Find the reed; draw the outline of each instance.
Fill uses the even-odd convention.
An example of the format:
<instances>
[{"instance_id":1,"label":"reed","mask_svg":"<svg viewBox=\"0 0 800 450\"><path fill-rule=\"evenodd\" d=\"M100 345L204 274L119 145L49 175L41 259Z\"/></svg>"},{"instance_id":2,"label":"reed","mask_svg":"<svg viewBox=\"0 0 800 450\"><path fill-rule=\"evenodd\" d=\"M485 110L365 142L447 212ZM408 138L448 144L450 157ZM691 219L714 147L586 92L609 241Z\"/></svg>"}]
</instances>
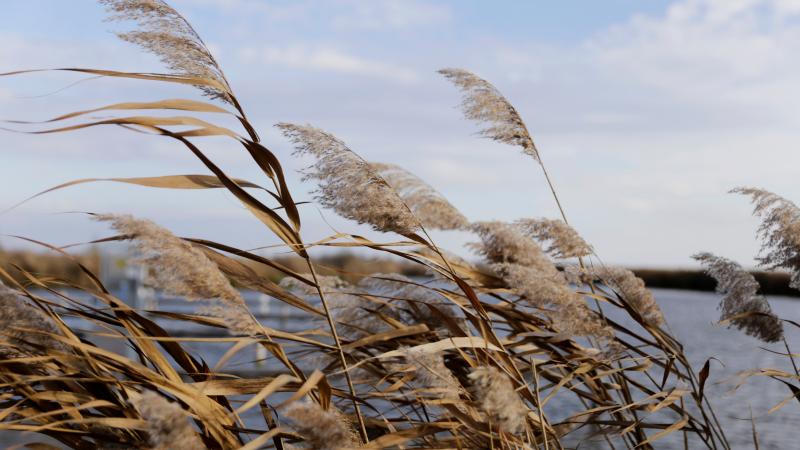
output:
<instances>
[{"instance_id":1,"label":"reed","mask_svg":"<svg viewBox=\"0 0 800 450\"><path fill-rule=\"evenodd\" d=\"M384 233L378 242L343 232L312 243L303 239L302 216L286 183L279 159L260 137L216 60L189 23L162 0L101 0L116 20L131 20L138 28L119 37L159 56L170 72L161 74L82 68L62 69L117 78L120 82L171 83L195 86L206 99L174 99L87 108L20 131L59 133L107 125L148 133L178 142L207 168L209 173L113 180L162 189L226 189L294 256L293 263L219 242L177 236L151 222L126 216L93 216L111 224L118 234L103 241L133 240L155 286L207 306L192 313L137 310L124 304L77 258L70 263L90 281L82 285L17 268L16 277L0 268L2 306L13 323L3 323L0 358L0 430L29 431L45 435L69 448L349 449L360 448L559 449L587 444L619 448L652 448L671 433L681 433L690 448L731 448L703 390L708 372L696 374L643 282L627 271L584 263L594 257L592 248L563 218L521 218L516 222L471 222L429 184L395 165L366 161L335 136L310 125L277 124L281 134L315 162L305 172L305 182L316 183L316 202L340 215ZM483 124L482 135L520 148L544 169L541 157L520 114L495 86L463 69L446 69L441 72L464 92L464 115ZM319 247L353 247L379 258L393 257L425 277L408 278L396 272L358 274L329 267L316 254ZM310 330L294 331L263 327L254 317L234 285L262 292L306 319ZM265 178L258 183L232 178L202 151L206 136L219 136L251 158ZM158 324L166 320L197 329L225 329L231 334L204 340L230 346L220 361L200 361L188 349L196 336L172 336ZM479 267L457 258L434 242L427 229L468 231L475 235ZM275 371L250 378L235 374L225 363L248 346L262 347ZM779 253L766 258L772 265L795 268L790 239L765 231L770 246L777 242ZM626 328L595 307L595 301L629 316L636 326ZM234 130L198 117L201 113L233 116L239 124ZM89 111L103 111L112 118L88 120ZM770 222L785 226L782 214ZM63 249L49 248L69 259ZM178 109L180 116L163 115Z\"/></svg>"}]
</instances>

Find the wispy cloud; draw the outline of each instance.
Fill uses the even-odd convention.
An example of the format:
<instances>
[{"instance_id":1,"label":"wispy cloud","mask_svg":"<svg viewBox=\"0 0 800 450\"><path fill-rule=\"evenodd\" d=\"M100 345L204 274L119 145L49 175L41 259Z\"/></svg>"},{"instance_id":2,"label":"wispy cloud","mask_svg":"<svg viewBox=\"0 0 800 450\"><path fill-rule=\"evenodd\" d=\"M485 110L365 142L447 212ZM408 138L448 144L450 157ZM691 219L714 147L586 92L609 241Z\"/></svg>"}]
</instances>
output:
<instances>
[{"instance_id":1,"label":"wispy cloud","mask_svg":"<svg viewBox=\"0 0 800 450\"><path fill-rule=\"evenodd\" d=\"M374 77L403 82L411 82L417 80L417 74L411 69L379 61L359 57L336 49L322 47L318 48L301 45L293 45L285 47L244 48L239 52L244 63L261 63L269 65L279 65L297 69L305 69L338 73L352 75Z\"/></svg>"}]
</instances>

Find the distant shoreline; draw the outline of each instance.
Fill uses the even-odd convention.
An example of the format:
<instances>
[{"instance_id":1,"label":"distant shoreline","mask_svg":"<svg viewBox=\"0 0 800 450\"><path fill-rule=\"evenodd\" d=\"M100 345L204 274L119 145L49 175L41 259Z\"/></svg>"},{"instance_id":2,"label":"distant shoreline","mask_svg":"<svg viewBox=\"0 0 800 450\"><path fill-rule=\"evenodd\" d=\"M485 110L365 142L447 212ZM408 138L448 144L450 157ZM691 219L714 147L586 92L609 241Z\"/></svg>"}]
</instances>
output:
<instances>
[{"instance_id":1,"label":"distant shoreline","mask_svg":"<svg viewBox=\"0 0 800 450\"><path fill-rule=\"evenodd\" d=\"M700 270L651 269L640 269L632 268L631 270L639 277L643 279L649 288L663 288L702 291L714 291L717 282ZM790 276L788 273L755 271L752 273L761 286L760 293L764 295L773 295L793 297L800 297L800 291L789 287Z\"/></svg>"}]
</instances>

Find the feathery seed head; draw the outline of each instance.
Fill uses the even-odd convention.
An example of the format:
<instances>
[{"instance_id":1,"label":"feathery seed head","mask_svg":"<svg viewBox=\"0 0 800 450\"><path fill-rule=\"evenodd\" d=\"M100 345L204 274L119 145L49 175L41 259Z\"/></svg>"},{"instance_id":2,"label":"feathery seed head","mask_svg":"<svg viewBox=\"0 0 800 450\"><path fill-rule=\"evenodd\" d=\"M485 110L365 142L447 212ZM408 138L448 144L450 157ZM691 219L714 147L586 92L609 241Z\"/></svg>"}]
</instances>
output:
<instances>
[{"instance_id":1,"label":"feathery seed head","mask_svg":"<svg viewBox=\"0 0 800 450\"><path fill-rule=\"evenodd\" d=\"M495 367L491 366L482 366L474 369L469 375L475 395L476 402L482 411L496 424L503 430L513 434L518 434L525 430L528 409L519 397L507 375Z\"/></svg>"},{"instance_id":2,"label":"feathery seed head","mask_svg":"<svg viewBox=\"0 0 800 450\"><path fill-rule=\"evenodd\" d=\"M295 155L312 155L317 161L304 172L304 180L312 179L317 181L316 199L322 206L333 210L342 216L360 223L370 224L375 230L409 235L419 229L420 223L395 190L364 160L333 135L314 127L281 123L276 125L295 146Z\"/></svg>"},{"instance_id":3,"label":"feathery seed head","mask_svg":"<svg viewBox=\"0 0 800 450\"><path fill-rule=\"evenodd\" d=\"M450 370L445 366L443 356L440 352L426 352L419 349L405 347L399 349L411 368L415 369L415 379L423 388L433 390L438 395L444 398L455 399L459 398L459 383Z\"/></svg>"},{"instance_id":4,"label":"feathery seed head","mask_svg":"<svg viewBox=\"0 0 800 450\"><path fill-rule=\"evenodd\" d=\"M373 169L397 192L413 213L426 227L443 230L455 230L464 229L469 226L469 221L443 196L432 187L416 176L397 165L378 163L370 163Z\"/></svg>"},{"instance_id":5,"label":"feathery seed head","mask_svg":"<svg viewBox=\"0 0 800 450\"><path fill-rule=\"evenodd\" d=\"M152 391L146 391L130 400L140 415L147 423L147 432L152 450L197 450L205 447L188 420L188 414L182 409L178 403L171 402L162 396Z\"/></svg>"},{"instance_id":6,"label":"feathery seed head","mask_svg":"<svg viewBox=\"0 0 800 450\"><path fill-rule=\"evenodd\" d=\"M576 230L562 220L541 218L542 219L521 219L515 222L526 234L541 242L545 241L549 241L550 245L545 251L556 258L568 258L588 256L592 253L592 247L578 234Z\"/></svg>"},{"instance_id":7,"label":"feathery seed head","mask_svg":"<svg viewBox=\"0 0 800 450\"><path fill-rule=\"evenodd\" d=\"M481 243L474 243L469 245L483 256L491 263L509 263L530 266L552 265L539 245L523 233L519 226L499 221L474 222L470 228L481 238Z\"/></svg>"},{"instance_id":8,"label":"feathery seed head","mask_svg":"<svg viewBox=\"0 0 800 450\"><path fill-rule=\"evenodd\" d=\"M248 311L246 304L240 293L236 290L214 262L203 252L184 240L179 238L166 229L148 220L138 219L128 215L99 215L94 218L99 221L110 222L113 228L133 239L140 254L139 260L148 268L149 281L159 288L170 294L183 297L190 301L201 300L216 300L221 306L205 308L205 312L222 318L231 330L239 333L252 331L261 329ZM234 319L243 321L235 324Z\"/></svg>"},{"instance_id":9,"label":"feathery seed head","mask_svg":"<svg viewBox=\"0 0 800 450\"><path fill-rule=\"evenodd\" d=\"M472 229L481 237L483 243L473 246L490 262L492 267L505 282L519 294L523 296L534 306L541 309L550 308L549 316L560 331L578 335L592 335L608 341L614 332L588 308L580 295L571 290L564 275L557 269L535 241L525 234L519 225L500 222L479 222L472 225Z\"/></svg>"},{"instance_id":10,"label":"feathery seed head","mask_svg":"<svg viewBox=\"0 0 800 450\"><path fill-rule=\"evenodd\" d=\"M649 290L647 290L643 280L635 276L635 274L629 270L620 267L610 266L602 266L592 270L594 276L602 280L608 286L617 291L623 299L645 319L648 323L658 326L664 323L664 318L660 308Z\"/></svg>"},{"instance_id":11,"label":"feathery seed head","mask_svg":"<svg viewBox=\"0 0 800 450\"><path fill-rule=\"evenodd\" d=\"M749 335L766 342L775 342L783 339L783 324L773 312L766 298L758 294L760 286L751 273L745 271L737 262L705 252L693 255L694 259L702 263L707 273L717 281L717 291L723 295L720 305L721 315L720 320L732 319L731 324ZM743 314L749 314L742 317L735 317Z\"/></svg>"},{"instance_id":12,"label":"feathery seed head","mask_svg":"<svg viewBox=\"0 0 800 450\"><path fill-rule=\"evenodd\" d=\"M739 187L729 192L749 196L754 206L753 214L761 217L762 221L758 233L762 241L761 254L758 259L760 263L770 269L782 268L792 270L790 286L796 289L800 289L800 208L792 202L776 194L762 189Z\"/></svg>"},{"instance_id":13,"label":"feathery seed head","mask_svg":"<svg viewBox=\"0 0 800 450\"><path fill-rule=\"evenodd\" d=\"M216 83L215 87L203 84L196 86L208 97L231 103L230 89L222 71L211 53L199 36L184 17L162 0L98 0L110 14L109 21L134 21L140 29L117 34L120 39L136 45L158 56L162 62L177 75L196 77Z\"/></svg>"},{"instance_id":14,"label":"feathery seed head","mask_svg":"<svg viewBox=\"0 0 800 450\"><path fill-rule=\"evenodd\" d=\"M466 70L451 68L439 70L441 74L462 90L463 95L462 107L465 117L485 125L481 132L483 136L506 144L520 146L525 154L529 155L541 163L538 151L520 115L511 103L489 82Z\"/></svg>"},{"instance_id":15,"label":"feathery seed head","mask_svg":"<svg viewBox=\"0 0 800 450\"><path fill-rule=\"evenodd\" d=\"M292 422L293 428L313 450L341 450L355 448L359 446L353 430L345 416L333 406L327 411L323 409L317 403L295 403L288 408L285 414Z\"/></svg>"},{"instance_id":16,"label":"feathery seed head","mask_svg":"<svg viewBox=\"0 0 800 450\"><path fill-rule=\"evenodd\" d=\"M63 343L52 338L50 334L61 334L51 318L22 298L17 291L9 288L0 281L0 310L4 312L0 316L0 342L7 342L8 344L0 343L0 358L11 358L39 354L43 353L48 350L54 350L65 352L69 350Z\"/></svg>"}]
</instances>

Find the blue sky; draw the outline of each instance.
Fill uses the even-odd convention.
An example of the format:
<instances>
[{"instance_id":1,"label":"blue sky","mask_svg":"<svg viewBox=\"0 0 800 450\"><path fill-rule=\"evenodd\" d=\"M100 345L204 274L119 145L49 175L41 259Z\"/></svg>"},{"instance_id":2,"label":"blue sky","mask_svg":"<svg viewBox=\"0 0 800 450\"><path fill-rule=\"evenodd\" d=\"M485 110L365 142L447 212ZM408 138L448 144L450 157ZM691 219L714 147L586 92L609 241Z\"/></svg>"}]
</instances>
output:
<instances>
[{"instance_id":1,"label":"blue sky","mask_svg":"<svg viewBox=\"0 0 800 450\"><path fill-rule=\"evenodd\" d=\"M515 149L475 137L475 126L460 118L458 93L434 72L440 67L465 67L494 82L519 109L531 129L572 222L607 262L651 266L691 266L690 254L706 249L751 265L758 246L753 236L756 225L746 200L725 193L737 185L761 186L796 200L800 198L795 169L800 165L800 108L798 0L546 1L306 0L175 0L172 4L185 14L212 47L253 121L284 162L297 198L311 198L295 171L308 162L291 158L289 145L270 127L278 121L308 122L336 134L367 159L401 164L430 182L474 221L557 215L538 166ZM248 248L276 242L225 192L175 192L95 183L53 193L0 217L0 234L19 234L61 245L105 236L109 231L69 211L128 212L156 220L181 234L221 240ZM204 168L177 144L116 129L97 129L56 136L32 136L3 133L0 148L0 206L8 206L38 190L75 178L204 173ZM90 0L7 0L0 22L0 71L42 67L76 66L141 71L161 71L158 60L118 40L109 32L122 26L105 22L102 8ZM85 77L49 73L0 80L0 118L39 120L65 112L119 101L198 96L191 89L122 80L91 80L60 90ZM229 173L258 182L264 180L241 151L220 139L202 142ZM310 205L303 210L307 239L322 237L335 230L367 231ZM441 233L434 237L444 246L456 250L472 238L466 234ZM0 239L3 246L20 245L8 237Z\"/></svg>"}]
</instances>

